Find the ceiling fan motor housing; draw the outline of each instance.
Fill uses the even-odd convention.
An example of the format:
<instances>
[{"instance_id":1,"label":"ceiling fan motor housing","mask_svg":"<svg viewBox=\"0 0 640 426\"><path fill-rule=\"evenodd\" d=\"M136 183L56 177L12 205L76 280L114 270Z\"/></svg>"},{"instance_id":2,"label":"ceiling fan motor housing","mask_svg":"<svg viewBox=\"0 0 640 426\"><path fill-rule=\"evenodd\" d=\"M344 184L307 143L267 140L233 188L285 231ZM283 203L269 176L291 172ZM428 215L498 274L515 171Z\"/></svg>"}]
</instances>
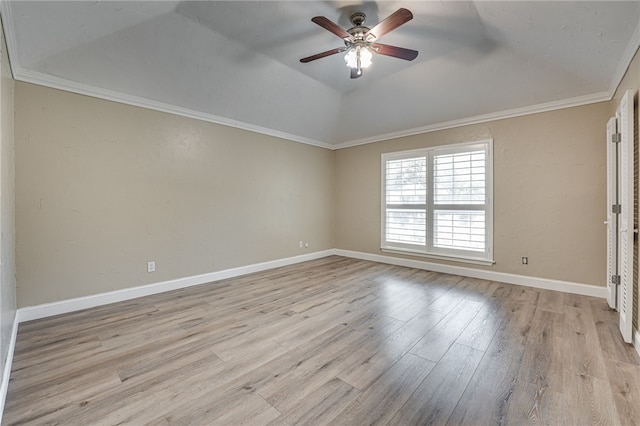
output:
<instances>
[{"instance_id":1,"label":"ceiling fan motor housing","mask_svg":"<svg viewBox=\"0 0 640 426\"><path fill-rule=\"evenodd\" d=\"M354 26L360 26L365 22L366 18L366 14L365 14L361 12L356 12L350 16L350 20Z\"/></svg>"},{"instance_id":2,"label":"ceiling fan motor housing","mask_svg":"<svg viewBox=\"0 0 640 426\"><path fill-rule=\"evenodd\" d=\"M365 40L365 36L371 29L362 25L366 19L366 15L361 12L357 12L352 14L350 18L351 21L354 26L346 31L354 37L356 41L372 41L375 37L371 34L367 37L367 40Z\"/></svg>"}]
</instances>

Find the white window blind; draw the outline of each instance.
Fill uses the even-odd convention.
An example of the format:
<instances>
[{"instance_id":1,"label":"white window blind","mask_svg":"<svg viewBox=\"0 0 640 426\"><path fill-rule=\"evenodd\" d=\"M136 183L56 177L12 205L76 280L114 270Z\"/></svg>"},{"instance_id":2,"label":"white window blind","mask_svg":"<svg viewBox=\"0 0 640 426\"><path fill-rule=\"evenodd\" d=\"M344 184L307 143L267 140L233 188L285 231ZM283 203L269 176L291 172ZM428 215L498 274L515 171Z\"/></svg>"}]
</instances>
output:
<instances>
[{"instance_id":1,"label":"white window blind","mask_svg":"<svg viewBox=\"0 0 640 426\"><path fill-rule=\"evenodd\" d=\"M386 204L387 208L386 235L386 240L396 243L425 246L426 242L426 156L393 160L389 160L386 164Z\"/></svg>"},{"instance_id":2,"label":"white window blind","mask_svg":"<svg viewBox=\"0 0 640 426\"><path fill-rule=\"evenodd\" d=\"M473 150L475 151L449 152L440 154L436 151L433 155L433 169L434 211L433 228L434 238L433 245L435 249L456 250L468 250L483 253L486 249L486 220L484 209L486 198L486 154L484 150Z\"/></svg>"},{"instance_id":3,"label":"white window blind","mask_svg":"<svg viewBox=\"0 0 640 426\"><path fill-rule=\"evenodd\" d=\"M408 251L441 256L491 261L492 257L492 205L491 201L492 181L491 140L387 154L383 154L383 200L382 248Z\"/></svg>"}]
</instances>

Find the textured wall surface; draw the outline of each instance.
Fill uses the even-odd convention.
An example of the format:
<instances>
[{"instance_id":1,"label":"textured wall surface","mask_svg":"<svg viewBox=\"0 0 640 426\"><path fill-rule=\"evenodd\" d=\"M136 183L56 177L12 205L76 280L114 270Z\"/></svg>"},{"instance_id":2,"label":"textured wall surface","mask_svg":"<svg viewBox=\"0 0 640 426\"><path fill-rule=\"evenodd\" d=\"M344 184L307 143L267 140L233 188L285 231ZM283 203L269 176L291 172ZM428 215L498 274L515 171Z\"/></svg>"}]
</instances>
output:
<instances>
[{"instance_id":1,"label":"textured wall surface","mask_svg":"<svg viewBox=\"0 0 640 426\"><path fill-rule=\"evenodd\" d=\"M494 265L488 267L440 261L474 268L604 286L605 272L605 125L611 111L612 101L462 127L339 150L335 152L226 127L17 82L16 87L16 177L18 306L28 306L189 276L332 248L380 253L380 157L382 153L490 138L494 138ZM624 82L638 83L637 57ZM146 273L146 261L157 261L157 273ZM308 249L297 248L299 239L311 243ZM529 265L521 265L521 256L529 257Z\"/></svg>"},{"instance_id":2,"label":"textured wall surface","mask_svg":"<svg viewBox=\"0 0 640 426\"><path fill-rule=\"evenodd\" d=\"M16 179L18 306L28 306L190 276L332 248L332 219L333 153L328 150L227 127L73 94L24 83L16 83ZM147 261L156 261L155 273L146 273ZM309 242L309 248L299 249L299 240Z\"/></svg>"},{"instance_id":3,"label":"textured wall surface","mask_svg":"<svg viewBox=\"0 0 640 426\"><path fill-rule=\"evenodd\" d=\"M610 104L606 102L501 120L359 146L336 151L336 248L371 253L380 253L381 203L381 153L494 138L494 265L486 267L458 263L454 264L502 272L604 286L606 251L604 226L606 194L605 190L606 176L605 125L609 116ZM521 265L523 255L529 258L529 265Z\"/></svg>"},{"instance_id":4,"label":"textured wall surface","mask_svg":"<svg viewBox=\"0 0 640 426\"><path fill-rule=\"evenodd\" d=\"M1 367L5 364L16 311L16 280L15 257L15 218L14 209L15 203L14 162L14 83L11 73L4 35L0 26L1 41L0 46L1 53L0 62L0 311L0 341Z\"/></svg>"}]
</instances>

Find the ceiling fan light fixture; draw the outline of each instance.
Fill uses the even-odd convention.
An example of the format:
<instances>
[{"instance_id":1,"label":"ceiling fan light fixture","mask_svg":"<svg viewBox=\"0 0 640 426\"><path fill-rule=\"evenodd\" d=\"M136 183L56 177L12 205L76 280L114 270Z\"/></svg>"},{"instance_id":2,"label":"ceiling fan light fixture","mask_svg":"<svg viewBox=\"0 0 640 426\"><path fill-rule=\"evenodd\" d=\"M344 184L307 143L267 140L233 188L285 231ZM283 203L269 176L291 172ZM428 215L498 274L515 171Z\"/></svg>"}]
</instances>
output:
<instances>
[{"instance_id":1,"label":"ceiling fan light fixture","mask_svg":"<svg viewBox=\"0 0 640 426\"><path fill-rule=\"evenodd\" d=\"M371 52L368 48L359 46L354 46L348 50L344 58L346 63L347 67L355 69L364 69L369 67L372 63L372 58L373 56Z\"/></svg>"},{"instance_id":2,"label":"ceiling fan light fixture","mask_svg":"<svg viewBox=\"0 0 640 426\"><path fill-rule=\"evenodd\" d=\"M371 28L363 26L366 16L363 12L358 12L351 15L351 20L353 27L346 30L324 16L314 16L311 21L342 39L344 46L322 52L300 59L300 63L306 63L342 52L347 52L344 57L347 66L350 70L351 79L361 77L363 69L371 67L373 53L410 61L417 57L418 51L380 43L376 40L414 18L409 9L401 8Z\"/></svg>"}]
</instances>

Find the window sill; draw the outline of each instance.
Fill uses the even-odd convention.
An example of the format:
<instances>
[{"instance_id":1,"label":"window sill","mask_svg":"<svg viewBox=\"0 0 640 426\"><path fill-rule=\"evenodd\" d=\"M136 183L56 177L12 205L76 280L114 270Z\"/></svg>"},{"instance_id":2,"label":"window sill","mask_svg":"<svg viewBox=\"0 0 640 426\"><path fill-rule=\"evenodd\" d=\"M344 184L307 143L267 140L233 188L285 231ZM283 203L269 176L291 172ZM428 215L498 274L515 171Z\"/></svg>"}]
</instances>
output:
<instances>
[{"instance_id":1,"label":"window sill","mask_svg":"<svg viewBox=\"0 0 640 426\"><path fill-rule=\"evenodd\" d=\"M487 265L489 266L495 264L495 261L491 260L462 256L451 256L434 254L430 254L423 252L414 250L406 249L393 248L381 247L381 251L390 253L423 257L441 260L445 260L458 262L465 263L481 265Z\"/></svg>"}]
</instances>

